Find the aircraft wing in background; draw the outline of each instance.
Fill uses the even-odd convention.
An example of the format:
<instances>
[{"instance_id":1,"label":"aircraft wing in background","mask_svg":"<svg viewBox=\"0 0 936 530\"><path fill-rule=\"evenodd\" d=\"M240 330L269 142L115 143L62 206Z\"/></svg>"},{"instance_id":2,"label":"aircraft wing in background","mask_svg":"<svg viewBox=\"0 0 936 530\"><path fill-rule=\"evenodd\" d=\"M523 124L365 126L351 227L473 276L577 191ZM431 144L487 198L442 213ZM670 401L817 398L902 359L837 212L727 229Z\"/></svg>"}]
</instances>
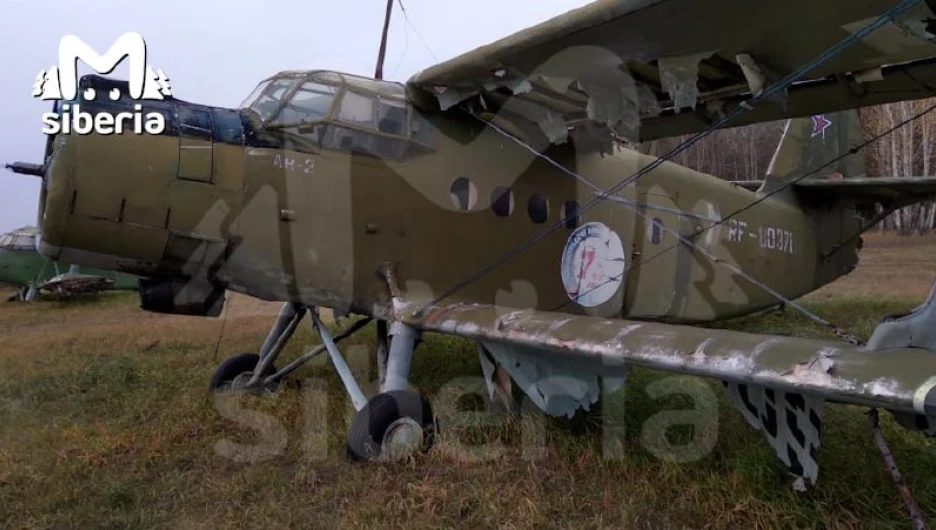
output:
<instances>
[{"instance_id":1,"label":"aircraft wing in background","mask_svg":"<svg viewBox=\"0 0 936 530\"><path fill-rule=\"evenodd\" d=\"M114 279L101 276L65 273L54 277L42 284L38 287L40 291L46 291L56 293L62 295L70 295L86 293L95 293L113 288L115 281Z\"/></svg>"}]
</instances>

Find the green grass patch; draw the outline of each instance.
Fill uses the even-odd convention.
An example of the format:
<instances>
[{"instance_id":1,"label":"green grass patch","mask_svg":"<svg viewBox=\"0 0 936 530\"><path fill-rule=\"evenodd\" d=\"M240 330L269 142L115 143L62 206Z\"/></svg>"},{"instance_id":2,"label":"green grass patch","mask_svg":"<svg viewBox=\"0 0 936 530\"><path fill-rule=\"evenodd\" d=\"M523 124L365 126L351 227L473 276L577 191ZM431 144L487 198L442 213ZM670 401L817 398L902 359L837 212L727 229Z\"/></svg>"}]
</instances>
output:
<instances>
[{"instance_id":1,"label":"green grass patch","mask_svg":"<svg viewBox=\"0 0 936 530\"><path fill-rule=\"evenodd\" d=\"M646 391L674 375L637 369L623 392L571 420L546 418L532 411L517 421L489 411L481 398L466 396L439 413L444 435L438 447L427 457L396 465L355 465L344 459L344 437L352 411L330 364L322 357L300 370L278 394L220 402L207 393L207 381L222 356L256 349L269 322L229 324L219 357L217 322L186 319L143 319L132 297L118 295L97 303L42 304L0 317L0 324L25 331L63 321L72 326L126 316L111 332L84 333L72 327L46 340L42 330L0 348L0 527L5 528L311 528L906 528L909 524L901 499L871 438L863 409L827 404L818 487L805 494L793 493L789 476L762 436L749 427L730 404L720 383L690 378L674 380L688 391L713 396L717 426L711 451L685 462L669 461L647 446L648 427L659 414L692 408L693 401L678 393L653 400ZM479 390L480 370L474 345L462 339L428 334L413 364L413 384L433 400L455 388ZM911 489L932 525L936 520L936 446L920 435L900 429L885 413L882 425ZM883 314L904 312L914 305L910 300L834 300L809 302L809 309L865 339ZM830 332L790 309L732 321L719 326L742 331L831 338ZM370 329L344 344L350 362L361 379L374 380L374 338ZM683 426L663 432L666 442L676 447L701 435L697 427ZM284 355L292 359L315 341L305 326Z\"/></svg>"}]
</instances>

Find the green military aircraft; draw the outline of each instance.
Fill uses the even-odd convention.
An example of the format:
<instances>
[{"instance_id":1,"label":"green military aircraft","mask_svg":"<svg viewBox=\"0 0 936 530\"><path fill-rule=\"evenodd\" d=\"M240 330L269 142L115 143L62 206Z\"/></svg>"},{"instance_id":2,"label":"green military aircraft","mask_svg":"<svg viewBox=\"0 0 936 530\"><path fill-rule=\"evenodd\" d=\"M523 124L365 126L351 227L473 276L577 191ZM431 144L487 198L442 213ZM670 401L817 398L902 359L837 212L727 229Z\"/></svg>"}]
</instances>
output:
<instances>
[{"instance_id":1,"label":"green military aircraft","mask_svg":"<svg viewBox=\"0 0 936 530\"><path fill-rule=\"evenodd\" d=\"M262 82L239 109L208 107L174 99L134 101L127 97L128 84L92 75L80 79L80 109L94 114L128 112L162 113L169 128L163 134L59 135L50 138L44 163L13 168L42 177L40 253L50 258L140 274L143 308L166 313L218 316L227 290L285 304L259 352L224 360L212 379L211 388L257 389L274 384L309 359L326 350L358 412L348 434L348 452L355 459L377 460L431 445L437 428L429 401L407 389L411 358L423 331L474 338L491 395L508 399L515 384L549 415L566 416L593 406L603 392L621 388L632 364L724 380L740 411L768 440L801 484L816 481L822 404L831 401L889 409L908 428L936 433L936 294L910 315L885 320L865 345L838 329L841 341L754 335L692 326L788 304L831 326L794 300L850 272L857 264L861 233L888 211L936 196L936 178L867 179L861 163L854 108L936 95L936 49L930 23L936 16L923 0L829 0L818 10L812 0L633 0L600 1L424 71L402 84L328 71L284 71ZM656 158L624 146L692 134L679 150L719 127L791 119L768 174L757 184L738 185L667 162L673 151ZM381 391L368 400L335 343L376 319ZM277 370L273 364L307 314L324 344ZM317 314L320 306L366 317L333 338ZM92 99L87 90L121 97Z\"/></svg>"},{"instance_id":2,"label":"green military aircraft","mask_svg":"<svg viewBox=\"0 0 936 530\"><path fill-rule=\"evenodd\" d=\"M85 293L92 293L104 290L136 290L138 286L138 278L132 275L97 269L84 268L59 262L55 262L39 254L36 248L37 229L33 227L25 227L0 236L0 282L17 287L17 291L9 301L34 301L43 290L63 296Z\"/></svg>"}]
</instances>

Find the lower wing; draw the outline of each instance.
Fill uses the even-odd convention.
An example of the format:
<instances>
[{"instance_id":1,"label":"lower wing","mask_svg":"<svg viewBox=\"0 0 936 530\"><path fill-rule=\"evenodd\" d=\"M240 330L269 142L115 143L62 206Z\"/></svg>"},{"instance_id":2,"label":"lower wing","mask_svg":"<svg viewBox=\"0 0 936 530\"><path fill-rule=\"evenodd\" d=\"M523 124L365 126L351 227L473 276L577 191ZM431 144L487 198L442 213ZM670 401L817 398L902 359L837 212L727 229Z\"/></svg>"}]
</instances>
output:
<instances>
[{"instance_id":1,"label":"lower wing","mask_svg":"<svg viewBox=\"0 0 936 530\"><path fill-rule=\"evenodd\" d=\"M814 483L818 474L817 454L823 404L825 400L888 409L903 426L936 435L936 289L928 302L909 315L881 323L868 345L862 347L829 341L603 318L471 304L459 304L404 311L396 317L416 328L478 340L480 357L490 386L495 367L504 369L538 406L551 415L569 416L596 403L603 385L623 386L631 365L712 378L725 382L737 408L754 427L761 429L794 475Z\"/></svg>"}]
</instances>

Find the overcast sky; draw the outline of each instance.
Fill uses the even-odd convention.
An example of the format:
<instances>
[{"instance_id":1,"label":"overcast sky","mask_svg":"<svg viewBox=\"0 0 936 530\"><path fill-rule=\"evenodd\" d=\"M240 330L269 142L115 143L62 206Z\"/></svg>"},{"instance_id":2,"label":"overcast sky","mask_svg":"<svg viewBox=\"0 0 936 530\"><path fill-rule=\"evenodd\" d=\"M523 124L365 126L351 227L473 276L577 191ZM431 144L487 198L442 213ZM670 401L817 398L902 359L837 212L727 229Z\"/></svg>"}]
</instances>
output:
<instances>
[{"instance_id":1,"label":"overcast sky","mask_svg":"<svg viewBox=\"0 0 936 530\"><path fill-rule=\"evenodd\" d=\"M373 76L386 0L168 0L156 1L86 0L78 3L71 0L4 0L4 16L0 18L0 47L3 59L1 93L3 130L0 134L0 163L23 161L40 162L44 145L40 117L52 104L33 99L30 94L37 73L56 64L59 40L65 34L74 34L103 54L122 33L135 30L145 37L150 65L164 70L170 78L174 97L215 106L237 106L262 78L284 69L328 69ZM402 82L417 71L584 4L589 0L474 0L465 3L448 0L403 0L410 25L397 5L394 13L384 77ZM35 223L39 180L2 170L0 174L0 233ZM124 63L112 75L126 80L128 68Z\"/></svg>"}]
</instances>

